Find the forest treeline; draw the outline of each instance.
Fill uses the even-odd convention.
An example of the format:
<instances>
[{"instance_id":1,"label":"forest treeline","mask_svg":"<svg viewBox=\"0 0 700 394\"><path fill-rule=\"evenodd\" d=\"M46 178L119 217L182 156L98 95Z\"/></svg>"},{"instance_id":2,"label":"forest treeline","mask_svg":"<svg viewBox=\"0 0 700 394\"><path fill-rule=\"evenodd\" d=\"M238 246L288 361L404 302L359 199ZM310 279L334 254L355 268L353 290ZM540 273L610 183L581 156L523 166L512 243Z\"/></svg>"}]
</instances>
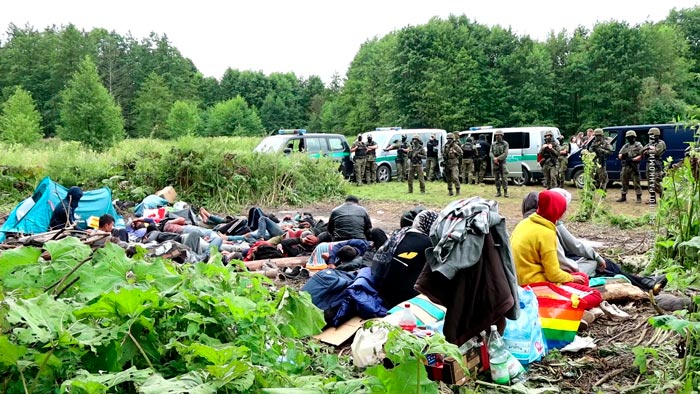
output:
<instances>
[{"instance_id":1,"label":"forest treeline","mask_svg":"<svg viewBox=\"0 0 700 394\"><path fill-rule=\"evenodd\" d=\"M569 133L593 126L666 122L700 105L700 6L688 9L671 10L665 21L635 25L617 21L600 22L589 31L581 26L572 32L552 33L543 43L498 26L490 27L475 22L464 16L451 16L446 19L434 18L424 25L410 26L367 41L360 47L344 78L337 75L325 83L318 76L300 77L291 72L268 74L229 68L221 78L204 77L191 60L183 56L164 35L154 34L142 39L101 29L82 31L72 25L42 29L10 25L0 47L0 138L21 143L23 135L48 136L58 135L65 139L98 138L104 133L106 142L124 137L172 138L185 134L205 135L261 135L278 128L306 128L313 131L354 133L380 126L431 127L458 130L476 125L513 126L539 124L554 125Z\"/></svg>"}]
</instances>

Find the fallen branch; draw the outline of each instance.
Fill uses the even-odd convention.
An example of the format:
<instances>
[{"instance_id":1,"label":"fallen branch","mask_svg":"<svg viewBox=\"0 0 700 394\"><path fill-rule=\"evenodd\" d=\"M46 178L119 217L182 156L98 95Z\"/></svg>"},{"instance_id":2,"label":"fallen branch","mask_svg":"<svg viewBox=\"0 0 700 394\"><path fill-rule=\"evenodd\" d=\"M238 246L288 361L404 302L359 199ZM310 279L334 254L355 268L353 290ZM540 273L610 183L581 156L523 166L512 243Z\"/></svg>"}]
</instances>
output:
<instances>
[{"instance_id":1,"label":"fallen branch","mask_svg":"<svg viewBox=\"0 0 700 394\"><path fill-rule=\"evenodd\" d=\"M634 346L639 346L643 340L646 335L648 328L649 327L645 327L641 334L639 338L635 343Z\"/></svg>"},{"instance_id":2,"label":"fallen branch","mask_svg":"<svg viewBox=\"0 0 700 394\"><path fill-rule=\"evenodd\" d=\"M610 343L615 339L621 336L630 332L638 330L641 326L645 324L647 322L644 320L642 320L637 326L626 330L621 332L618 334L607 340L607 343Z\"/></svg>"},{"instance_id":3,"label":"fallen branch","mask_svg":"<svg viewBox=\"0 0 700 394\"><path fill-rule=\"evenodd\" d=\"M262 269L264 263L272 264L280 268L299 266L304 266L308 260L309 256L299 256L297 257L292 257L273 259L262 260L246 261L245 264L246 268L250 271L258 271Z\"/></svg>"},{"instance_id":4,"label":"fallen branch","mask_svg":"<svg viewBox=\"0 0 700 394\"><path fill-rule=\"evenodd\" d=\"M653 385L647 383L643 383L645 384L628 386L622 389L618 392L621 394L639 391L643 391L640 389L646 388Z\"/></svg>"},{"instance_id":5,"label":"fallen branch","mask_svg":"<svg viewBox=\"0 0 700 394\"><path fill-rule=\"evenodd\" d=\"M626 370L625 368L621 368L616 370L615 370L605 375L595 383L594 382L593 387L595 387L599 386L608 381L614 377L620 374Z\"/></svg>"}]
</instances>

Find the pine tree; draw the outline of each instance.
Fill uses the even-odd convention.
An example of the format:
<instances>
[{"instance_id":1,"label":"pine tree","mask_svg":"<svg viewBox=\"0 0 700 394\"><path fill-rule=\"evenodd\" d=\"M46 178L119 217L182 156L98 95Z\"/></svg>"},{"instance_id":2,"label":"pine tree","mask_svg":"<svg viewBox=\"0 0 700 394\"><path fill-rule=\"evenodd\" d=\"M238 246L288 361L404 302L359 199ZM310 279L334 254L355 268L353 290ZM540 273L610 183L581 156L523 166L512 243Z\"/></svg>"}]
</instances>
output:
<instances>
[{"instance_id":1,"label":"pine tree","mask_svg":"<svg viewBox=\"0 0 700 394\"><path fill-rule=\"evenodd\" d=\"M117 141L124 138L124 121L121 114L121 109L100 81L95 65L90 58L86 57L80 65L78 70L73 76L66 87L61 93L60 115L61 123L58 129L58 137L67 140L76 140L95 150L101 151L111 146Z\"/></svg>"},{"instance_id":2,"label":"pine tree","mask_svg":"<svg viewBox=\"0 0 700 394\"><path fill-rule=\"evenodd\" d=\"M43 135L41 127L41 116L30 93L21 87L17 86L12 96L2 104L2 112L0 115L0 140L12 143L30 144L42 138Z\"/></svg>"}]
</instances>

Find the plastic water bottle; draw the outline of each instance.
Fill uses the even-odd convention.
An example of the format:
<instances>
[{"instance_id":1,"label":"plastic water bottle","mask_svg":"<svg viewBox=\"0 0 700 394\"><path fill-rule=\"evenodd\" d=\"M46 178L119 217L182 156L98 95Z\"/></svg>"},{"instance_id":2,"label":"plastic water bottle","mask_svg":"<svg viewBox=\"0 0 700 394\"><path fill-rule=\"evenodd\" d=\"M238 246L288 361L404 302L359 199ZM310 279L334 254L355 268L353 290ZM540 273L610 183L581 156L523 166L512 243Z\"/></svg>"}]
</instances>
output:
<instances>
[{"instance_id":1,"label":"plastic water bottle","mask_svg":"<svg viewBox=\"0 0 700 394\"><path fill-rule=\"evenodd\" d=\"M510 385L510 375L508 369L508 356L509 354L502 339L497 330L496 325L491 325L491 331L488 342L488 352L492 381L497 384L504 385Z\"/></svg>"},{"instance_id":2,"label":"plastic water bottle","mask_svg":"<svg viewBox=\"0 0 700 394\"><path fill-rule=\"evenodd\" d=\"M417 325L417 321L415 315L411 312L409 303L405 303L403 311L401 313L399 320L399 325L402 329L407 331L412 332L416 329Z\"/></svg>"}]
</instances>

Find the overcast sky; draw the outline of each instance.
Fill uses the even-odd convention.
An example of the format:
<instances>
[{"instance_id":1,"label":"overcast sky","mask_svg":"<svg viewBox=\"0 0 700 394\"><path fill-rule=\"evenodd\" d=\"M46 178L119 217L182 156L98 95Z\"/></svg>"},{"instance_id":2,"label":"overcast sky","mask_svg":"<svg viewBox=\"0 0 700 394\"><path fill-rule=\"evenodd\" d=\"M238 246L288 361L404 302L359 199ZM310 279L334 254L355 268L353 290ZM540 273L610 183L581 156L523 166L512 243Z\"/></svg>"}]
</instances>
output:
<instances>
[{"instance_id":1,"label":"overcast sky","mask_svg":"<svg viewBox=\"0 0 700 394\"><path fill-rule=\"evenodd\" d=\"M672 8L691 8L700 2L687 0L427 0L420 1L368 0L343 1L333 0L231 0L186 2L155 0L123 0L106 2L98 0L4 0L0 14L0 26L3 33L11 22L19 26L28 24L38 29L53 25L61 26L71 23L84 30L100 27L125 35L129 32L136 38L146 37L151 31L167 35L173 45L205 75L220 78L226 69L261 70L266 73L294 71L298 76L318 75L327 83L334 72L343 76L361 44L367 40L406 26L424 24L433 16L446 17L451 14L464 15L483 24L510 27L518 34L544 40L550 31L571 30L580 24L590 28L598 21L623 20L633 24L664 19Z\"/></svg>"}]
</instances>

